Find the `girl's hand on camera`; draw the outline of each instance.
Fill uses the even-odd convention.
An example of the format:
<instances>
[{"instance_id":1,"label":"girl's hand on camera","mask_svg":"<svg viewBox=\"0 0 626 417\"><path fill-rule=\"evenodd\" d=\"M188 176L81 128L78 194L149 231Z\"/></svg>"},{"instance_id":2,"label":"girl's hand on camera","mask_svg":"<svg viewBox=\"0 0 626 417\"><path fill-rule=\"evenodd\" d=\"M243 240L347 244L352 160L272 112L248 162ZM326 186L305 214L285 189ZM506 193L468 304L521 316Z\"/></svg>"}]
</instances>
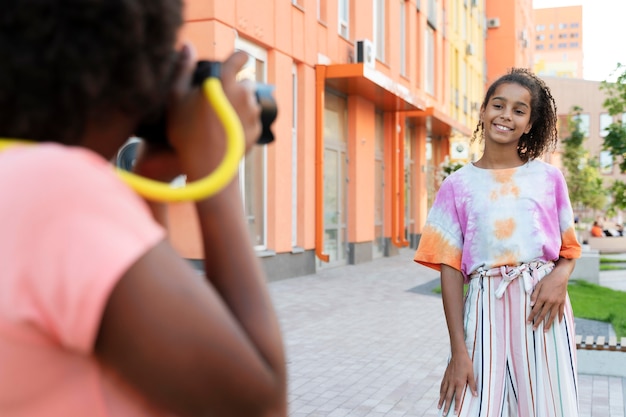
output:
<instances>
[{"instance_id":1,"label":"girl's hand on camera","mask_svg":"<svg viewBox=\"0 0 626 417\"><path fill-rule=\"evenodd\" d=\"M183 170L191 180L206 176L222 161L226 147L226 139L223 127L215 112L206 98L202 89L191 87L191 78L196 65L195 55L190 45L185 45L180 53L178 77L173 88L168 106L168 137L179 158ZM248 81L240 82L235 78L249 57L241 51L233 54L221 64L221 81L224 92L240 119L244 132L247 150L255 143L261 131L260 113L261 109L254 94L254 84Z\"/></svg>"}]
</instances>

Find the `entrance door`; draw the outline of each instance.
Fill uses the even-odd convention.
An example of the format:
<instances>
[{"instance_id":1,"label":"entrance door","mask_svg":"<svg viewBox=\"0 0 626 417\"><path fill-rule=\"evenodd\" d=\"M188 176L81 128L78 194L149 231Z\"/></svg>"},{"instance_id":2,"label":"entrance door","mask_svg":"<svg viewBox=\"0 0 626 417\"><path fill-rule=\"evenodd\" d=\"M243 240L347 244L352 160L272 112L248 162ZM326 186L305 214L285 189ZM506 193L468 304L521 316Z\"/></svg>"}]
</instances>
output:
<instances>
[{"instance_id":1,"label":"entrance door","mask_svg":"<svg viewBox=\"0 0 626 417\"><path fill-rule=\"evenodd\" d=\"M329 254L329 263L318 261L318 267L346 265L347 259L347 237L346 224L347 202L347 108L346 99L332 93L326 92L324 123L324 140L325 146L324 157L324 253Z\"/></svg>"}]
</instances>

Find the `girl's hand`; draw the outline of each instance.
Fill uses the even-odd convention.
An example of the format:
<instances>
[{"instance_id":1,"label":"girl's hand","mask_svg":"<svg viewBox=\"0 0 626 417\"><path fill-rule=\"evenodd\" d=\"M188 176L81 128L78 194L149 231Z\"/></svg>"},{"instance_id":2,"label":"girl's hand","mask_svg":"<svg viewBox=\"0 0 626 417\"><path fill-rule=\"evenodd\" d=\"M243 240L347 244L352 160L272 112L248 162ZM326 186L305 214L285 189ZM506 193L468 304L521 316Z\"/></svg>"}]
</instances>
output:
<instances>
[{"instance_id":1,"label":"girl's hand","mask_svg":"<svg viewBox=\"0 0 626 417\"><path fill-rule=\"evenodd\" d=\"M460 410L462 397L466 387L468 385L473 395L477 396L477 387L473 372L472 362L468 354L463 355L452 356L444 374L440 389L440 398L438 404L439 409L444 408L443 414L447 415L454 398L454 415L458 414Z\"/></svg>"},{"instance_id":2,"label":"girl's hand","mask_svg":"<svg viewBox=\"0 0 626 417\"><path fill-rule=\"evenodd\" d=\"M191 86L191 78L196 65L194 53L190 45L185 45L181 51L179 65L180 71L168 104L168 137L179 158L181 167L191 180L206 176L217 166L222 159L226 146L225 132L215 112L206 98L202 89ZM238 82L236 76L248 59L248 55L242 52L236 52L222 63L221 74L221 81L224 92L240 119L244 132L246 143L246 148L250 149L260 135L261 131L260 113L261 109L256 99L253 82L247 81Z\"/></svg>"},{"instance_id":3,"label":"girl's hand","mask_svg":"<svg viewBox=\"0 0 626 417\"><path fill-rule=\"evenodd\" d=\"M535 287L531 295L531 303L532 309L527 321L529 324L533 323L533 330L536 330L543 321L544 324L544 332L548 331L551 327L557 315L560 322L563 318L567 294L567 287L570 274L573 269L574 261L561 258L552 272L543 278Z\"/></svg>"}]
</instances>

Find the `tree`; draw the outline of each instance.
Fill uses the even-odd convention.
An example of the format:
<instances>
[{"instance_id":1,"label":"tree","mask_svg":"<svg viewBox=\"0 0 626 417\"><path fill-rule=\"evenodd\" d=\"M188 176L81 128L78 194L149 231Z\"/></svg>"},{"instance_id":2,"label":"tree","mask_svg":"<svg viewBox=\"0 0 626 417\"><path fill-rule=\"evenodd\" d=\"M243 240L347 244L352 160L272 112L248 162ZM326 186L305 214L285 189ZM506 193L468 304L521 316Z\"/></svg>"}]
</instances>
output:
<instances>
[{"instance_id":1,"label":"tree","mask_svg":"<svg viewBox=\"0 0 626 417\"><path fill-rule=\"evenodd\" d=\"M626 112L626 65L619 63L613 73L617 75L615 82L602 81L600 88L605 91L607 97L604 102L603 105L610 115L613 116ZM626 172L626 127L620 120L608 126L608 133L604 140L603 149L608 150L612 156L618 163L619 168L622 173ZM626 210L626 185L623 181L615 180L609 188L611 199L610 211L621 210Z\"/></svg>"},{"instance_id":2,"label":"tree","mask_svg":"<svg viewBox=\"0 0 626 417\"><path fill-rule=\"evenodd\" d=\"M573 206L579 210L591 209L596 210L603 209L606 204L606 192L603 186L603 181L599 171L599 164L597 159L589 158L588 153L583 146L583 144L586 138L580 126L581 122L579 116L582 110L579 106L574 106L568 116L567 125L570 135L564 139L563 165L566 171L566 181L568 185L569 195Z\"/></svg>"}]
</instances>

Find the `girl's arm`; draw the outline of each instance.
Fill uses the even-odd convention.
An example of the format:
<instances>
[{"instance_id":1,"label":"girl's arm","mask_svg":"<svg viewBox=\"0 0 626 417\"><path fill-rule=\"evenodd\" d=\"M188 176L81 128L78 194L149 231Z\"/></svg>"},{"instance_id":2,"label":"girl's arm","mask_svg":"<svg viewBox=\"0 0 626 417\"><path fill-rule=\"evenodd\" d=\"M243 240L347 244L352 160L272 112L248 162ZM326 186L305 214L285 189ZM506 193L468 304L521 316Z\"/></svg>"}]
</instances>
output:
<instances>
[{"instance_id":1,"label":"girl's arm","mask_svg":"<svg viewBox=\"0 0 626 417\"><path fill-rule=\"evenodd\" d=\"M251 244L242 210L242 202L236 178L217 195L196 204L203 237L207 278L201 277L172 248L167 241L163 241L143 255L124 275L113 290L107 302L96 344L96 352L101 360L117 371L153 403L179 416L287 416L285 357L278 322L265 283L265 278ZM172 116L173 130L170 139L177 153L181 168L192 181L209 173L220 159L223 148L223 133L202 97L184 91L189 79L180 82ZM235 74L248 57L237 53L224 63L223 78L224 90L241 118L249 144L260 134L259 109L252 91L235 81Z\"/></svg>"},{"instance_id":2,"label":"girl's arm","mask_svg":"<svg viewBox=\"0 0 626 417\"><path fill-rule=\"evenodd\" d=\"M532 309L528 318L528 324L533 323L534 331L538 328L540 323L544 322L544 331L548 331L558 315L559 323L563 319L569 278L575 266L575 259L569 259L561 257L559 258L553 271L542 279L535 287L531 296L531 303Z\"/></svg>"},{"instance_id":3,"label":"girl's arm","mask_svg":"<svg viewBox=\"0 0 626 417\"><path fill-rule=\"evenodd\" d=\"M442 298L450 340L451 350L451 358L444 375L441 385L438 407L444 407L444 415L448 412L454 397L455 403L455 415L459 412L461 403L460 399L467 384L474 395L477 395L476 383L473 372L473 366L465 344L464 324L463 285L464 280L461 272L447 265L441 264L441 273Z\"/></svg>"}]
</instances>

